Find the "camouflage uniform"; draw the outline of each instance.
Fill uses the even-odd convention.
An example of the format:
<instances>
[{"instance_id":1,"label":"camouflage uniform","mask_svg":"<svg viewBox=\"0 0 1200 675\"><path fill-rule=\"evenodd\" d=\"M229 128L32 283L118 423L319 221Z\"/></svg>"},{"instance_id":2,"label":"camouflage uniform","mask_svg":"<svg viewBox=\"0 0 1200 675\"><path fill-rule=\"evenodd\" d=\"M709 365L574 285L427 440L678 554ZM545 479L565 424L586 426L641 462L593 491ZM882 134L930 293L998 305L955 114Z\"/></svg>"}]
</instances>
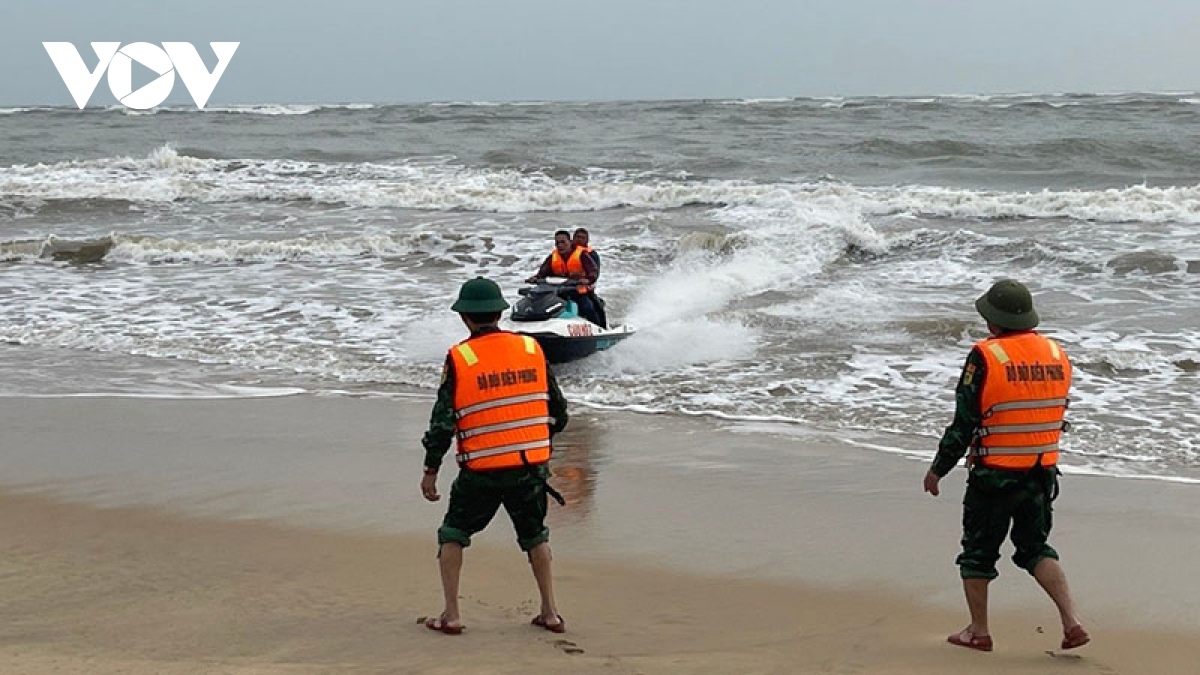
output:
<instances>
[{"instance_id":1,"label":"camouflage uniform","mask_svg":"<svg viewBox=\"0 0 1200 675\"><path fill-rule=\"evenodd\" d=\"M964 500L962 552L956 559L962 578L993 579L997 577L996 563L1000 556L999 549L1012 524L1011 538L1016 549L1012 558L1014 563L1031 574L1039 561L1044 558L1058 559L1058 553L1047 542L1052 525L1052 500L1057 491L1057 469L1036 467L1028 471L999 470L971 463ZM982 420L979 400L985 377L985 360L977 349L972 349L966 360L956 391L956 410L954 420L944 431L931 471L941 478L949 473L969 449Z\"/></svg>"},{"instance_id":2,"label":"camouflage uniform","mask_svg":"<svg viewBox=\"0 0 1200 675\"><path fill-rule=\"evenodd\" d=\"M544 524L547 507L545 482L550 475L546 464L536 466L481 472L462 468L451 486L449 506L438 535L439 545L450 541L468 547L471 536L485 528L502 504L512 519L521 550L527 551L549 539L549 530ZM429 427L422 440L425 451L425 467L438 470L455 437L456 421L454 406L455 376L452 358L447 357ZM568 422L567 402L547 366L548 402L552 434L561 431ZM476 336L496 331L492 328L481 330Z\"/></svg>"}]
</instances>

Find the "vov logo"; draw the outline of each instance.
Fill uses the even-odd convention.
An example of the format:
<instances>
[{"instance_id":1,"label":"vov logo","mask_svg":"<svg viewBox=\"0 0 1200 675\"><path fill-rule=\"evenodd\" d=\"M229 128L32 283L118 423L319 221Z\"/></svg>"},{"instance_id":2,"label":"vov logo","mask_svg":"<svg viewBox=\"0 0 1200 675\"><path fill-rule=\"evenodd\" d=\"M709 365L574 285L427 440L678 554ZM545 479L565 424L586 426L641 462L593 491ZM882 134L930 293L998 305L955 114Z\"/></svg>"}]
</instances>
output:
<instances>
[{"instance_id":1,"label":"vov logo","mask_svg":"<svg viewBox=\"0 0 1200 675\"><path fill-rule=\"evenodd\" d=\"M84 108L106 70L109 88L114 96L126 107L141 110L150 109L162 103L172 93L177 71L197 107L203 109L240 42L209 42L218 60L214 70L209 72L192 44L185 42L163 42L161 47L145 42L135 42L122 47L120 42L90 42L99 62L94 71L89 71L75 46L69 42L42 42L79 109ZM134 61L158 74L157 78L136 90L132 91L132 66Z\"/></svg>"}]
</instances>

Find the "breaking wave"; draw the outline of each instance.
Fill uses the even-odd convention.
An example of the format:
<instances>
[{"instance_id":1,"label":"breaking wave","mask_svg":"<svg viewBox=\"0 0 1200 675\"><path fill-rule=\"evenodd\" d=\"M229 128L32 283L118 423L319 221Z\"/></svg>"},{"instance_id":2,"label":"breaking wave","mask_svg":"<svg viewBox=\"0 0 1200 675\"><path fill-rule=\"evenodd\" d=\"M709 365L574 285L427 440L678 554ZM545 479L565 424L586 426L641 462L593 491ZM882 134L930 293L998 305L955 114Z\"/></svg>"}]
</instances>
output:
<instances>
[{"instance_id":1,"label":"breaking wave","mask_svg":"<svg viewBox=\"0 0 1200 675\"><path fill-rule=\"evenodd\" d=\"M698 205L720 207L783 202L821 207L836 202L868 215L971 219L1068 219L1103 222L1200 223L1200 185L1184 187L1133 186L1101 190L1051 190L1012 192L924 186L871 187L830 181L769 183L728 180L693 181L641 172L604 169L562 171L477 168L455 164L451 158L411 158L390 163L345 163L286 160L219 159L191 157L165 145L143 158L119 157L0 168L0 203L11 209L35 211L47 202L66 203L89 200L143 203L269 201L412 209L510 213L599 211L629 207L662 210Z\"/></svg>"}]
</instances>

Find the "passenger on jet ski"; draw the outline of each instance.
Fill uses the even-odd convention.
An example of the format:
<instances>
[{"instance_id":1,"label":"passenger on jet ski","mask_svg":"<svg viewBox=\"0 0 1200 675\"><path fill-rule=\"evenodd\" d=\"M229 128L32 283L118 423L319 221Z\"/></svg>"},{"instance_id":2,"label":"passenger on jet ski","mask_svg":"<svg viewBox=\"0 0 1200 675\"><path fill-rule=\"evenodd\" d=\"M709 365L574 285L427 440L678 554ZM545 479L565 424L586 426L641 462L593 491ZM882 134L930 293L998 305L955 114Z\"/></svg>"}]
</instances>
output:
<instances>
[{"instance_id":1,"label":"passenger on jet ski","mask_svg":"<svg viewBox=\"0 0 1200 675\"><path fill-rule=\"evenodd\" d=\"M577 247L582 248L586 256L592 259L596 267L596 276L592 285L591 294L596 307L596 312L599 318L599 326L608 327L605 303L595 292L595 287L598 282L600 271L600 256L589 244L591 236L586 228L580 227L574 230L572 240Z\"/></svg>"},{"instance_id":2,"label":"passenger on jet ski","mask_svg":"<svg viewBox=\"0 0 1200 675\"><path fill-rule=\"evenodd\" d=\"M597 311L597 304L591 288L598 275L598 269L592 258L585 253L583 248L576 246L569 232L565 230L560 230L555 233L555 248L542 264L535 275L527 279L527 283L535 283L547 277L564 277L580 283L574 290L566 292L568 298L575 302L581 317L595 324L607 328L606 324Z\"/></svg>"},{"instance_id":3,"label":"passenger on jet ski","mask_svg":"<svg viewBox=\"0 0 1200 675\"><path fill-rule=\"evenodd\" d=\"M585 254L592 259L596 266L597 275L596 280L598 281L600 270L600 258L598 253L589 245L590 235L586 228L580 227L573 231L572 239L576 246L582 248Z\"/></svg>"}]
</instances>

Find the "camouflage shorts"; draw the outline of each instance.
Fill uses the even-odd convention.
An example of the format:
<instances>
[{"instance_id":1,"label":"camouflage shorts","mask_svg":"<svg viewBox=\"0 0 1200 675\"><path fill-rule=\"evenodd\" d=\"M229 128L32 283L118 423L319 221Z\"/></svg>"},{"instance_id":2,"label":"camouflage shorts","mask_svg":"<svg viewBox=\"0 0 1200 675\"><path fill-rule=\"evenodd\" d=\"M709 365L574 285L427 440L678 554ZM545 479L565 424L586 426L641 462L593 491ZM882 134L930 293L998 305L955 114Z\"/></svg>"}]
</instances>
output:
<instances>
[{"instance_id":1,"label":"camouflage shorts","mask_svg":"<svg viewBox=\"0 0 1200 675\"><path fill-rule=\"evenodd\" d=\"M448 510L438 533L438 545L449 542L458 543L465 547L470 545L471 536L483 530L490 522L502 504L512 521L520 548L525 552L549 540L549 530L544 524L547 511L547 496L543 485L548 472L545 464L531 469L522 468L483 472L461 470L451 488Z\"/></svg>"},{"instance_id":2,"label":"camouflage shorts","mask_svg":"<svg viewBox=\"0 0 1200 675\"><path fill-rule=\"evenodd\" d=\"M970 473L964 500L962 550L956 561L962 578L995 579L998 575L996 564L1000 556L1000 548L1011 527L1011 540L1015 547L1013 563L1031 574L1039 561L1045 558L1059 559L1058 553L1047 542L1052 526L1052 496L1057 488L1057 468L1028 472L1007 471L976 467Z\"/></svg>"}]
</instances>

